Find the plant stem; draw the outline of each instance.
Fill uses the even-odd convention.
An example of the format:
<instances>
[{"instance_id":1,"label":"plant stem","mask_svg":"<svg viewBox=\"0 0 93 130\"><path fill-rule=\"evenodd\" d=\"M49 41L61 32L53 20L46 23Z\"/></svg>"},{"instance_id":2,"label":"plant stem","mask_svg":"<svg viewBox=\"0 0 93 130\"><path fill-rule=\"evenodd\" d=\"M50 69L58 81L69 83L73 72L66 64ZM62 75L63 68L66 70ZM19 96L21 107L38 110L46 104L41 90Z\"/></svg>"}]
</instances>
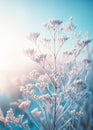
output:
<instances>
[{"instance_id":1,"label":"plant stem","mask_svg":"<svg viewBox=\"0 0 93 130\"><path fill-rule=\"evenodd\" d=\"M53 126L55 130L56 127L56 97L55 95L54 102L54 113ZM55 94L57 90L55 87Z\"/></svg>"},{"instance_id":2,"label":"plant stem","mask_svg":"<svg viewBox=\"0 0 93 130\"><path fill-rule=\"evenodd\" d=\"M66 125L67 124L73 119L71 118L70 118L57 130L62 130Z\"/></svg>"},{"instance_id":3,"label":"plant stem","mask_svg":"<svg viewBox=\"0 0 93 130\"><path fill-rule=\"evenodd\" d=\"M25 112L29 118L31 120L29 121L33 121L32 122L38 130L41 130L41 128L39 128L39 127L34 120L26 110Z\"/></svg>"},{"instance_id":4,"label":"plant stem","mask_svg":"<svg viewBox=\"0 0 93 130\"><path fill-rule=\"evenodd\" d=\"M54 46L54 68L56 72L56 51L55 38L55 30L54 32L54 40L53 38Z\"/></svg>"}]
</instances>

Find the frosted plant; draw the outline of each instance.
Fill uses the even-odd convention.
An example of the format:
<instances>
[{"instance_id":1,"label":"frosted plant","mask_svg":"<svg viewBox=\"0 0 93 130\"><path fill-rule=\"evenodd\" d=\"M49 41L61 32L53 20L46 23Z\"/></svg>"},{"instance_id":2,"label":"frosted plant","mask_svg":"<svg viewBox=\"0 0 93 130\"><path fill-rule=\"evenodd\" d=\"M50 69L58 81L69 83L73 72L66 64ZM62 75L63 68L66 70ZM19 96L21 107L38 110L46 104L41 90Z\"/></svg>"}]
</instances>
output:
<instances>
[{"instance_id":1,"label":"frosted plant","mask_svg":"<svg viewBox=\"0 0 93 130\"><path fill-rule=\"evenodd\" d=\"M11 107L10 110L7 111L7 114L5 118L1 109L0 110L0 121L4 123L10 130L12 130L11 126L9 124L10 122L14 123L19 126L21 127L25 127L20 125L22 125L22 120L24 115L20 115L17 117L15 117L13 111Z\"/></svg>"},{"instance_id":2,"label":"frosted plant","mask_svg":"<svg viewBox=\"0 0 93 130\"><path fill-rule=\"evenodd\" d=\"M24 53L27 56L34 62L37 69L32 71L26 76L30 79L29 80L28 84L27 82L22 86L20 86L20 93L22 94L22 98L12 104L16 105L26 113L31 122L35 125L38 130L82 130L83 128L81 125L81 120L85 113L85 109L86 103L90 100L91 96L91 92L89 90L89 86L87 82L88 74L90 66L92 59L88 59L87 54L87 47L91 41L88 36L88 34L83 36L78 36L78 34L76 30L75 32L76 27L73 23L72 17L71 17L66 24L61 21L57 20L50 20L48 23L44 24L44 28L49 32L50 36L50 38L41 38L39 33L29 33L31 34L27 37L31 42L31 44L34 44L34 48L32 49L25 50ZM24 122L21 122L21 124L22 128L27 130L31 128L26 124L24 128L23 126ZM13 123L19 124L19 122L16 122L13 117ZM9 118L11 122L12 121L12 117L11 119ZM3 121L4 122L2 118L1 121Z\"/></svg>"}]
</instances>

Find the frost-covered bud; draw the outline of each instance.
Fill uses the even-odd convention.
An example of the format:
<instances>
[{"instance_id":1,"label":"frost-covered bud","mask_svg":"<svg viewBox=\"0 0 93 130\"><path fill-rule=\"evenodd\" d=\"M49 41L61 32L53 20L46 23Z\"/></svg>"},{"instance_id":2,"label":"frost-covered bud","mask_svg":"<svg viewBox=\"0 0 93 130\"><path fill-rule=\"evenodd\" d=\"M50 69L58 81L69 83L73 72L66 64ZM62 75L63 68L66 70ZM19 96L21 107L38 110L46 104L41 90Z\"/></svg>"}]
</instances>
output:
<instances>
[{"instance_id":1,"label":"frost-covered bud","mask_svg":"<svg viewBox=\"0 0 93 130\"><path fill-rule=\"evenodd\" d=\"M42 62L46 59L47 55L46 54L42 54L37 56L34 58L34 61L38 63Z\"/></svg>"},{"instance_id":2,"label":"frost-covered bud","mask_svg":"<svg viewBox=\"0 0 93 130\"><path fill-rule=\"evenodd\" d=\"M36 83L35 85L38 89L40 87L40 83Z\"/></svg>"},{"instance_id":3,"label":"frost-covered bud","mask_svg":"<svg viewBox=\"0 0 93 130\"><path fill-rule=\"evenodd\" d=\"M65 87L64 90L67 94L71 89L69 87Z\"/></svg>"},{"instance_id":4,"label":"frost-covered bud","mask_svg":"<svg viewBox=\"0 0 93 130\"><path fill-rule=\"evenodd\" d=\"M52 96L55 97L56 97L56 93L53 93Z\"/></svg>"},{"instance_id":5,"label":"frost-covered bud","mask_svg":"<svg viewBox=\"0 0 93 130\"><path fill-rule=\"evenodd\" d=\"M41 82L45 82L49 79L46 78L48 78L47 74L43 74L39 76L38 81Z\"/></svg>"},{"instance_id":6,"label":"frost-covered bud","mask_svg":"<svg viewBox=\"0 0 93 130\"><path fill-rule=\"evenodd\" d=\"M40 35L40 33L30 33L28 37L28 39L32 41L36 41Z\"/></svg>"},{"instance_id":7,"label":"frost-covered bud","mask_svg":"<svg viewBox=\"0 0 93 130\"><path fill-rule=\"evenodd\" d=\"M30 83L25 86L30 90L34 88L34 84Z\"/></svg>"},{"instance_id":8,"label":"frost-covered bud","mask_svg":"<svg viewBox=\"0 0 93 130\"><path fill-rule=\"evenodd\" d=\"M14 114L12 108L10 108L7 112L7 116L11 117L15 115Z\"/></svg>"},{"instance_id":9,"label":"frost-covered bud","mask_svg":"<svg viewBox=\"0 0 93 130\"><path fill-rule=\"evenodd\" d=\"M25 89L25 87L24 86L20 86L20 90L22 93Z\"/></svg>"},{"instance_id":10,"label":"frost-covered bud","mask_svg":"<svg viewBox=\"0 0 93 130\"><path fill-rule=\"evenodd\" d=\"M69 33L67 32L71 32L75 30L76 28L77 27L73 24L73 20L71 16L68 21L61 29L61 31Z\"/></svg>"},{"instance_id":11,"label":"frost-covered bud","mask_svg":"<svg viewBox=\"0 0 93 130\"><path fill-rule=\"evenodd\" d=\"M76 84L76 88L77 92L79 92L87 88L87 84L86 84L80 79L75 81L74 82L75 86Z\"/></svg>"},{"instance_id":12,"label":"frost-covered bud","mask_svg":"<svg viewBox=\"0 0 93 130\"><path fill-rule=\"evenodd\" d=\"M70 76L77 75L78 75L78 70L76 69L74 69L70 71L69 74Z\"/></svg>"},{"instance_id":13,"label":"frost-covered bud","mask_svg":"<svg viewBox=\"0 0 93 130\"><path fill-rule=\"evenodd\" d=\"M48 43L52 40L51 39L45 38L42 40L46 43Z\"/></svg>"},{"instance_id":14,"label":"frost-covered bud","mask_svg":"<svg viewBox=\"0 0 93 130\"><path fill-rule=\"evenodd\" d=\"M40 98L38 99L45 100L47 99L51 97L50 96L49 94L45 94L38 97Z\"/></svg>"},{"instance_id":15,"label":"frost-covered bud","mask_svg":"<svg viewBox=\"0 0 93 130\"><path fill-rule=\"evenodd\" d=\"M41 113L42 112L37 109L39 108L36 108L32 110L31 113L32 115L38 118L40 115Z\"/></svg>"},{"instance_id":16,"label":"frost-covered bud","mask_svg":"<svg viewBox=\"0 0 93 130\"><path fill-rule=\"evenodd\" d=\"M29 74L29 79L34 80L36 80L39 76L39 72L36 70L32 70Z\"/></svg>"},{"instance_id":17,"label":"frost-covered bud","mask_svg":"<svg viewBox=\"0 0 93 130\"><path fill-rule=\"evenodd\" d=\"M58 20L50 20L50 23L53 27L58 26L62 24L62 21Z\"/></svg>"},{"instance_id":18,"label":"frost-covered bud","mask_svg":"<svg viewBox=\"0 0 93 130\"><path fill-rule=\"evenodd\" d=\"M78 116L82 115L84 113L81 111L77 111L76 114Z\"/></svg>"},{"instance_id":19,"label":"frost-covered bud","mask_svg":"<svg viewBox=\"0 0 93 130\"><path fill-rule=\"evenodd\" d=\"M82 80L80 78L79 80L75 80L74 83L76 85L82 84Z\"/></svg>"},{"instance_id":20,"label":"frost-covered bud","mask_svg":"<svg viewBox=\"0 0 93 130\"><path fill-rule=\"evenodd\" d=\"M19 108L23 109L27 109L25 108L30 105L31 101L27 100L28 101L23 101L19 106Z\"/></svg>"},{"instance_id":21,"label":"frost-covered bud","mask_svg":"<svg viewBox=\"0 0 93 130\"><path fill-rule=\"evenodd\" d=\"M41 96L39 96L40 101L41 100L45 100L45 96L43 95Z\"/></svg>"},{"instance_id":22,"label":"frost-covered bud","mask_svg":"<svg viewBox=\"0 0 93 130\"><path fill-rule=\"evenodd\" d=\"M88 69L88 67L92 61L89 59L83 59L82 61L86 69Z\"/></svg>"},{"instance_id":23,"label":"frost-covered bud","mask_svg":"<svg viewBox=\"0 0 93 130\"><path fill-rule=\"evenodd\" d=\"M64 36L64 37L58 39L59 43L64 44L64 42L68 40L68 37Z\"/></svg>"},{"instance_id":24,"label":"frost-covered bud","mask_svg":"<svg viewBox=\"0 0 93 130\"><path fill-rule=\"evenodd\" d=\"M90 40L83 40L81 44L85 47L87 45L92 41Z\"/></svg>"},{"instance_id":25,"label":"frost-covered bud","mask_svg":"<svg viewBox=\"0 0 93 130\"><path fill-rule=\"evenodd\" d=\"M72 111L71 109L71 115L74 116L75 116L75 112L77 112L73 109Z\"/></svg>"},{"instance_id":26,"label":"frost-covered bud","mask_svg":"<svg viewBox=\"0 0 93 130\"><path fill-rule=\"evenodd\" d=\"M63 54L64 56L68 56L69 55L68 51L64 51Z\"/></svg>"},{"instance_id":27,"label":"frost-covered bud","mask_svg":"<svg viewBox=\"0 0 93 130\"><path fill-rule=\"evenodd\" d=\"M67 25L69 30L72 31L76 29L76 27L73 23L73 19L74 18L70 17L68 22Z\"/></svg>"},{"instance_id":28,"label":"frost-covered bud","mask_svg":"<svg viewBox=\"0 0 93 130\"><path fill-rule=\"evenodd\" d=\"M29 57L32 58L33 58L34 55L35 57L36 51L33 49L28 49L24 51L24 54Z\"/></svg>"},{"instance_id":29,"label":"frost-covered bud","mask_svg":"<svg viewBox=\"0 0 93 130\"><path fill-rule=\"evenodd\" d=\"M49 32L53 27L53 26L48 24L47 22L45 25L44 23L45 30L46 28Z\"/></svg>"},{"instance_id":30,"label":"frost-covered bud","mask_svg":"<svg viewBox=\"0 0 93 130\"><path fill-rule=\"evenodd\" d=\"M42 82L43 87L46 88L48 85L46 82Z\"/></svg>"}]
</instances>

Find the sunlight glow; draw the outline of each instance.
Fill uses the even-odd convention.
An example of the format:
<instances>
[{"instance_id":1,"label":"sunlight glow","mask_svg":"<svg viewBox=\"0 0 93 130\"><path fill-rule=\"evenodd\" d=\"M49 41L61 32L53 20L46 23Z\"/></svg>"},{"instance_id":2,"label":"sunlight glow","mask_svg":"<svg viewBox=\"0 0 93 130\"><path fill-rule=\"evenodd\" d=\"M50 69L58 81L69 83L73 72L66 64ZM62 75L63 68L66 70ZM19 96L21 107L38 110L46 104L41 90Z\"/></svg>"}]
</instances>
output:
<instances>
[{"instance_id":1,"label":"sunlight glow","mask_svg":"<svg viewBox=\"0 0 93 130\"><path fill-rule=\"evenodd\" d=\"M13 46L15 41L17 37L18 30L16 30L16 28L13 24L9 23L7 23L7 21L4 23L0 21L0 68L8 68L11 63L12 57L13 56L12 53L14 50L13 49L14 47Z\"/></svg>"},{"instance_id":2,"label":"sunlight glow","mask_svg":"<svg viewBox=\"0 0 93 130\"><path fill-rule=\"evenodd\" d=\"M10 76L10 74L14 73L15 70L17 75L18 71L17 73L18 66L20 69L20 65L19 61L21 60L21 56L20 55L21 51L20 51L22 47L21 46L19 43L21 43L21 38L22 40L21 33L21 26L20 28L18 22L13 19L11 20L7 17L4 18L6 19L1 19L0 22L0 92L3 91L5 91L6 88L4 87L8 86L9 82L8 80L11 80L8 78L12 78L8 76Z\"/></svg>"},{"instance_id":3,"label":"sunlight glow","mask_svg":"<svg viewBox=\"0 0 93 130\"><path fill-rule=\"evenodd\" d=\"M19 25L21 24L17 22L18 18L15 22L15 20L11 20L7 18L3 21L4 20L0 20L0 93L7 93L8 89L8 86L13 86L14 88L14 83L13 79L18 76L21 75L27 71L28 71L29 67L30 69L32 64L29 60L22 52L25 47L26 41L24 39L25 36L23 36L22 26Z\"/></svg>"}]
</instances>

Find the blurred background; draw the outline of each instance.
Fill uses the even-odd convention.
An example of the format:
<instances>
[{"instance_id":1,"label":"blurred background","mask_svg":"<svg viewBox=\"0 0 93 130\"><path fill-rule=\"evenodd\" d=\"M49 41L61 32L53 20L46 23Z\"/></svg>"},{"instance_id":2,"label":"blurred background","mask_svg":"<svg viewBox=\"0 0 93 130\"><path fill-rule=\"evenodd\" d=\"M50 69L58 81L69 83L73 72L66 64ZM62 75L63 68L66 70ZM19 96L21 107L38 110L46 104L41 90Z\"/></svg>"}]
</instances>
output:
<instances>
[{"instance_id":1,"label":"blurred background","mask_svg":"<svg viewBox=\"0 0 93 130\"><path fill-rule=\"evenodd\" d=\"M19 97L20 97L19 93L19 90L17 86L22 85L25 81L26 83L25 75L29 73L34 67L33 62L31 62L28 58L23 55L23 50L32 47L32 45L28 39L27 40L27 36L29 33L34 31L39 32L44 35L42 24L45 22L51 19L56 19L61 20L65 23L69 18L71 15L74 19L74 22L77 27L77 31L80 31L82 34L88 31L91 39L93 38L93 28L92 30L93 22L93 0L76 0L78 1L72 0L21 0L15 0L17 1L9 0L0 0L0 106L3 110L3 111L6 115L6 110L8 110L10 101L12 101ZM90 91L93 92L93 65L90 66L92 66L92 70L90 70L89 77L88 81L90 86ZM93 42L90 43L91 49L93 46ZM5 127L3 125L1 129L3 129L7 130L7 128L3 128ZM67 49L69 46L71 45L67 45Z\"/></svg>"}]
</instances>

